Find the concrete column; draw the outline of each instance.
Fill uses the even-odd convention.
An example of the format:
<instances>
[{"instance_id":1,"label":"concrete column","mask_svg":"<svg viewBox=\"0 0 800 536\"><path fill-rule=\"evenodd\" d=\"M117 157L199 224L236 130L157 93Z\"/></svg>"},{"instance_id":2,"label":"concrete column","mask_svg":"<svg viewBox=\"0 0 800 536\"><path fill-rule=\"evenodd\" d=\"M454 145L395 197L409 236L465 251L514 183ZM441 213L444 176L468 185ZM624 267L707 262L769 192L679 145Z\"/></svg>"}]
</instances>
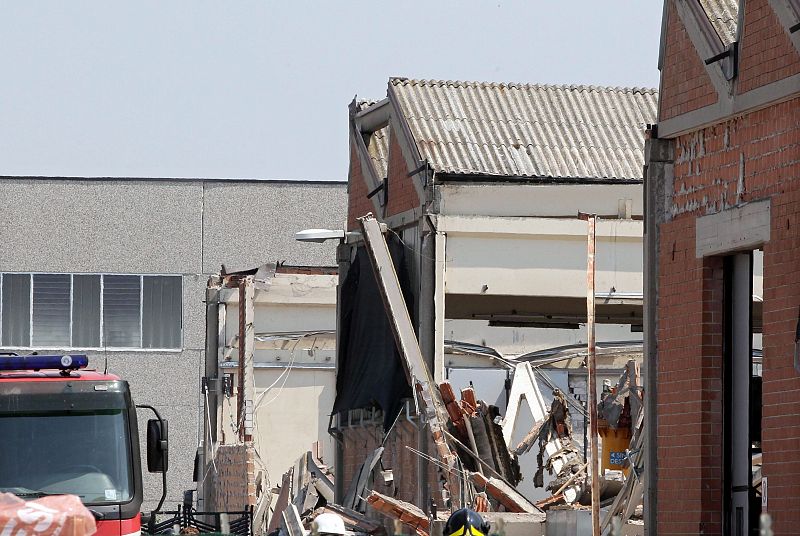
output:
<instances>
[{"instance_id":1,"label":"concrete column","mask_svg":"<svg viewBox=\"0 0 800 536\"><path fill-rule=\"evenodd\" d=\"M652 536L657 535L657 479L658 475L657 452L658 423L657 414L657 388L658 354L657 340L658 270L659 239L658 232L659 224L667 220L670 215L668 202L673 176L674 144L672 140L663 140L652 137L655 133L650 130L645 145L645 165L644 214L645 218L644 239L645 244L644 257L644 346L643 375L645 379L645 479L646 485L644 502L645 520L645 534Z\"/></svg>"},{"instance_id":2,"label":"concrete column","mask_svg":"<svg viewBox=\"0 0 800 536\"><path fill-rule=\"evenodd\" d=\"M427 365L435 382L439 381L440 373L436 368L436 362L437 348L435 335L436 313L434 304L436 275L435 264L435 234L430 231L425 223L420 222L420 231L422 235L420 242L421 259L420 263L419 284L420 289L418 302L419 318L418 334L421 350ZM417 504L425 510L430 502L431 493L429 478L429 462L418 456L417 465L418 480L417 499ZM429 431L420 418L420 425L417 430L417 449L422 452L429 452Z\"/></svg>"}]
</instances>

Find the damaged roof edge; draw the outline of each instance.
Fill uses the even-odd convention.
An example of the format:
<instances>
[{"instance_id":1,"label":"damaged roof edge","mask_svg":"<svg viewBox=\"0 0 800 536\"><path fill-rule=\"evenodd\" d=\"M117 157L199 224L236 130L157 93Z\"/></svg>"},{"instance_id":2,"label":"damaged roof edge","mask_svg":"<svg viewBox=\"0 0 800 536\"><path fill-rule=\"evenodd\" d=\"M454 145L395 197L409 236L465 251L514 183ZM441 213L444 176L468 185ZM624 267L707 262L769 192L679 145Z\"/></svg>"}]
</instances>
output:
<instances>
[{"instance_id":1,"label":"damaged roof edge","mask_svg":"<svg viewBox=\"0 0 800 536\"><path fill-rule=\"evenodd\" d=\"M365 133L374 131L388 123L391 109L388 97L377 102L373 102L364 108L359 108L355 115L355 122L360 131Z\"/></svg>"}]
</instances>

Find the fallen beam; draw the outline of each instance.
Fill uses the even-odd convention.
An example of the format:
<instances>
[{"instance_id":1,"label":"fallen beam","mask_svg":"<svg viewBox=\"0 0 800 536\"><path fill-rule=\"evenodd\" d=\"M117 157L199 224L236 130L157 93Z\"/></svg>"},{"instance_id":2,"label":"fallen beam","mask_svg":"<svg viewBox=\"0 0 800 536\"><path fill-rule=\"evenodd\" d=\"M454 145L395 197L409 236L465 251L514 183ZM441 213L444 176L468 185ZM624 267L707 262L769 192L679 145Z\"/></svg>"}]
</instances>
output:
<instances>
[{"instance_id":1,"label":"fallen beam","mask_svg":"<svg viewBox=\"0 0 800 536\"><path fill-rule=\"evenodd\" d=\"M438 455L446 468L445 473L451 506L459 509L460 481L457 475L457 457L445 439L447 412L442 397L422 354L397 275L380 225L371 213L359 219L366 249L393 333L410 385L416 388L417 393L424 403L425 417L436 447Z\"/></svg>"},{"instance_id":2,"label":"fallen beam","mask_svg":"<svg viewBox=\"0 0 800 536\"><path fill-rule=\"evenodd\" d=\"M372 491L367 498L368 504L376 511L392 519L396 519L416 532L419 536L428 536L428 532L430 527L430 523L425 513L420 509L412 504Z\"/></svg>"},{"instance_id":3,"label":"fallen beam","mask_svg":"<svg viewBox=\"0 0 800 536\"><path fill-rule=\"evenodd\" d=\"M487 494L495 499L506 508L507 511L515 513L536 513L542 511L523 496L514 488L501 480L494 478L487 478L483 475L479 473L471 473L470 478L476 486L484 488Z\"/></svg>"}]
</instances>

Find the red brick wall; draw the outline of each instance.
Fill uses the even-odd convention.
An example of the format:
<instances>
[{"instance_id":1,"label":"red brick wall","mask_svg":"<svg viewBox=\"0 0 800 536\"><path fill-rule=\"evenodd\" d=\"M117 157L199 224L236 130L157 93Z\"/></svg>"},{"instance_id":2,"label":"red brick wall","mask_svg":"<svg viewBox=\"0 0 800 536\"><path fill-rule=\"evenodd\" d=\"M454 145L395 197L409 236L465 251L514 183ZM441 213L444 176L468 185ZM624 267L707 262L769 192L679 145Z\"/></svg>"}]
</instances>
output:
<instances>
[{"instance_id":1,"label":"red brick wall","mask_svg":"<svg viewBox=\"0 0 800 536\"><path fill-rule=\"evenodd\" d=\"M798 161L800 138L800 97L676 138L674 197L673 208L678 214L692 212L700 215L710 212L715 212L736 204L739 183L740 166L743 162L743 186L740 201L760 199L781 193L793 186L799 175Z\"/></svg>"},{"instance_id":2,"label":"red brick wall","mask_svg":"<svg viewBox=\"0 0 800 536\"><path fill-rule=\"evenodd\" d=\"M252 444L242 444L238 445L220 445L215 456L215 466L218 471L209 474L213 488L213 504L208 510L227 511L243 511L249 506L255 506L256 501L254 451Z\"/></svg>"},{"instance_id":3,"label":"red brick wall","mask_svg":"<svg viewBox=\"0 0 800 536\"><path fill-rule=\"evenodd\" d=\"M696 50L673 4L671 2L668 11L666 48L662 70L659 112L661 120L668 119L715 103L718 99L716 91Z\"/></svg>"},{"instance_id":4,"label":"red brick wall","mask_svg":"<svg viewBox=\"0 0 800 536\"><path fill-rule=\"evenodd\" d=\"M413 178L408 176L409 170L396 137L393 131L390 137L390 143L388 165L389 187L389 201L387 207L387 215L395 215L420 206L420 200L413 183Z\"/></svg>"},{"instance_id":5,"label":"red brick wall","mask_svg":"<svg viewBox=\"0 0 800 536\"><path fill-rule=\"evenodd\" d=\"M768 477L768 511L773 517L775 534L797 534L800 527L800 510L797 505L800 494L800 374L793 367L794 339L800 305L800 205L800 171L797 148L795 144L792 185L786 184L781 195L772 198L771 239L764 249L764 267L763 402L762 427L763 475ZM795 121L800 120L800 114L794 113Z\"/></svg>"},{"instance_id":6,"label":"red brick wall","mask_svg":"<svg viewBox=\"0 0 800 536\"><path fill-rule=\"evenodd\" d=\"M672 219L660 226L658 330L658 435L659 439L658 500L659 534L721 534L721 350L721 258L695 259L695 221L698 216L719 211L741 202L771 198L771 239L764 247L763 422L763 474L769 479L769 502L767 511L773 516L775 534L796 533L800 517L797 500L800 495L800 374L793 369L794 339L800 301L800 112L800 97L676 138L675 173L672 195ZM744 179L740 184L740 169Z\"/></svg>"},{"instance_id":7,"label":"red brick wall","mask_svg":"<svg viewBox=\"0 0 800 536\"><path fill-rule=\"evenodd\" d=\"M659 288L658 447L659 475L658 482L658 534L721 534L721 486L722 472L720 452L721 407L720 402L722 341L721 326L722 271L720 259L695 260L694 218L684 217L662 227Z\"/></svg>"},{"instance_id":8,"label":"red brick wall","mask_svg":"<svg viewBox=\"0 0 800 536\"><path fill-rule=\"evenodd\" d=\"M743 93L775 81L800 73L800 58L778 18L770 6L768 0L746 0L743 33L741 41L738 82L738 93Z\"/></svg>"},{"instance_id":9,"label":"red brick wall","mask_svg":"<svg viewBox=\"0 0 800 536\"><path fill-rule=\"evenodd\" d=\"M417 467L418 456L405 447L417 448L417 429L401 415L384 445L385 449L382 458L383 468L393 470L394 484L386 487L379 475L369 488L382 493L417 505L417 486L419 481ZM382 424L349 428L344 429L344 488L346 492L353 478L368 455L372 453L381 443L383 431ZM433 494L438 491L437 477L435 467L430 465L429 481ZM375 516L377 520L381 516Z\"/></svg>"},{"instance_id":10,"label":"red brick wall","mask_svg":"<svg viewBox=\"0 0 800 536\"><path fill-rule=\"evenodd\" d=\"M374 205L371 199L366 198L369 191L364 178L356 149L351 142L350 155L350 169L348 179L348 210L347 229L350 231L360 228L356 219L370 212L374 212Z\"/></svg>"}]
</instances>

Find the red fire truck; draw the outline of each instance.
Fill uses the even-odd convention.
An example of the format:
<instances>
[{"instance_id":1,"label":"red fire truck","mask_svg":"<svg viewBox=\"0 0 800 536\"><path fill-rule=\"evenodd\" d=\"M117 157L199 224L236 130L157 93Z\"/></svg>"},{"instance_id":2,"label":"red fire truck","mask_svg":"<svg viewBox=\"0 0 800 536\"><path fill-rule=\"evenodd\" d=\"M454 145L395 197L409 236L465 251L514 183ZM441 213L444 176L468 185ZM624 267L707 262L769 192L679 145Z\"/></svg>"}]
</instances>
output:
<instances>
[{"instance_id":1,"label":"red fire truck","mask_svg":"<svg viewBox=\"0 0 800 536\"><path fill-rule=\"evenodd\" d=\"M162 473L164 486L160 503L156 510L160 510L166 494L166 473L168 461L167 424L152 406L134 406L127 382L114 375L85 369L89 365L86 355L0 355L0 492L9 492L27 500L49 495L76 494L97 519L97 536L130 536L140 534L143 491L136 407L147 408L155 413L156 419L148 421L147 440L148 471Z\"/></svg>"}]
</instances>

